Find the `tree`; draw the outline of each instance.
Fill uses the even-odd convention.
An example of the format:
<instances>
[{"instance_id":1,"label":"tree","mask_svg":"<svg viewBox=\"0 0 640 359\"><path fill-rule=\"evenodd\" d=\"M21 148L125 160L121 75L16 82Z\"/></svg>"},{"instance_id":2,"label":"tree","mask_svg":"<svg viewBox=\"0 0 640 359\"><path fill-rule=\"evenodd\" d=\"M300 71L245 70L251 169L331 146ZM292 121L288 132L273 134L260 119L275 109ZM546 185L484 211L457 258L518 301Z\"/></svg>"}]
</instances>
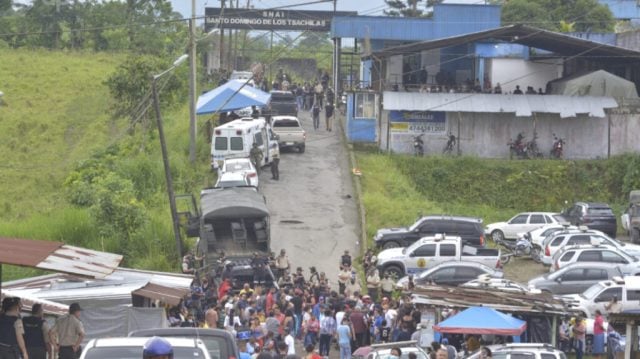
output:
<instances>
[{"instance_id":1,"label":"tree","mask_svg":"<svg viewBox=\"0 0 640 359\"><path fill-rule=\"evenodd\" d=\"M422 17L424 12L422 9L418 9L418 4L424 0L408 0L404 1L400 0L385 0L385 2L390 9L388 10L384 10L384 13L389 16L417 17ZM431 6L436 3L441 2L437 0L427 0L427 6Z\"/></svg>"},{"instance_id":2,"label":"tree","mask_svg":"<svg viewBox=\"0 0 640 359\"><path fill-rule=\"evenodd\" d=\"M515 24L528 24L532 26L553 31L571 30L581 32L608 32L613 31L615 22L609 8L605 5L599 4L597 0L511 0L506 2L502 9L502 21L503 25ZM569 23L574 25L568 27Z\"/></svg>"},{"instance_id":3,"label":"tree","mask_svg":"<svg viewBox=\"0 0 640 359\"><path fill-rule=\"evenodd\" d=\"M301 39L298 44L299 47L310 48L319 48L324 46L331 45L331 41L329 39L329 32L310 32L305 35Z\"/></svg>"},{"instance_id":4,"label":"tree","mask_svg":"<svg viewBox=\"0 0 640 359\"><path fill-rule=\"evenodd\" d=\"M12 6L12 0L0 0L0 13L6 11L10 10Z\"/></svg>"}]
</instances>

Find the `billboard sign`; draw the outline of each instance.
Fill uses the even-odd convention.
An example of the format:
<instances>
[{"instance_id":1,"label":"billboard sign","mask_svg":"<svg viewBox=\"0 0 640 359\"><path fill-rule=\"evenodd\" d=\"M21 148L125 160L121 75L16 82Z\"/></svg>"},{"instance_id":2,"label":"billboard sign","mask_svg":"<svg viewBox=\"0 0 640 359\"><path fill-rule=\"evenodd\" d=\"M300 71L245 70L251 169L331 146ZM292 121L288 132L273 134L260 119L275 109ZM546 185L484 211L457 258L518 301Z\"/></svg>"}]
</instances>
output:
<instances>
[{"instance_id":1,"label":"billboard sign","mask_svg":"<svg viewBox=\"0 0 640 359\"><path fill-rule=\"evenodd\" d=\"M441 134L446 132L446 114L442 111L394 111L389 111L389 115L390 128L392 132L418 133L435 134Z\"/></svg>"},{"instance_id":2,"label":"billboard sign","mask_svg":"<svg viewBox=\"0 0 640 359\"><path fill-rule=\"evenodd\" d=\"M205 7L205 31L209 31L221 25L223 28L232 29L259 30L277 30L310 31L326 32L330 31L331 19L335 16L356 16L358 12L330 11L321 11L262 9L248 9L224 8L224 12L219 8Z\"/></svg>"}]
</instances>

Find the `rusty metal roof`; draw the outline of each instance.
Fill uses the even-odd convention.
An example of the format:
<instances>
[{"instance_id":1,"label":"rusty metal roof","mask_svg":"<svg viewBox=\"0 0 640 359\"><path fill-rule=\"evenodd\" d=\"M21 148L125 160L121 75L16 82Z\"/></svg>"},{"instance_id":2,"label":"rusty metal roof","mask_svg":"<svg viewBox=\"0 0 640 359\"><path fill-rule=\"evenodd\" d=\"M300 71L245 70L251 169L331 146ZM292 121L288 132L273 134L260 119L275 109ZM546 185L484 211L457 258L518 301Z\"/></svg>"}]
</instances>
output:
<instances>
[{"instance_id":1,"label":"rusty metal roof","mask_svg":"<svg viewBox=\"0 0 640 359\"><path fill-rule=\"evenodd\" d=\"M64 315L68 313L68 305L59 303L22 294L18 295L11 291L3 290L0 296L0 298L9 297L19 297L23 306L23 312L30 312L33 305L37 303L42 305L43 311L45 315L60 316Z\"/></svg>"},{"instance_id":2,"label":"rusty metal roof","mask_svg":"<svg viewBox=\"0 0 640 359\"><path fill-rule=\"evenodd\" d=\"M181 300L184 298L190 293L190 289L184 288L174 288L153 283L149 282L144 286L132 292L131 294L140 296L154 300L158 300L164 303L168 304L172 306L176 306L180 304Z\"/></svg>"},{"instance_id":3,"label":"rusty metal roof","mask_svg":"<svg viewBox=\"0 0 640 359\"><path fill-rule=\"evenodd\" d=\"M549 293L523 293L502 291L491 289L464 288L460 287L428 286L419 286L413 291L412 302L419 305L445 306L450 307L465 308L475 306L481 306L490 307L505 312L520 312L556 314L568 313L563 301L555 298Z\"/></svg>"},{"instance_id":4,"label":"rusty metal roof","mask_svg":"<svg viewBox=\"0 0 640 359\"><path fill-rule=\"evenodd\" d=\"M51 271L67 273L79 276L93 278L103 278L112 273L123 259L121 255L97 251L66 245L60 242L0 237L0 264L6 264L36 268Z\"/></svg>"}]
</instances>

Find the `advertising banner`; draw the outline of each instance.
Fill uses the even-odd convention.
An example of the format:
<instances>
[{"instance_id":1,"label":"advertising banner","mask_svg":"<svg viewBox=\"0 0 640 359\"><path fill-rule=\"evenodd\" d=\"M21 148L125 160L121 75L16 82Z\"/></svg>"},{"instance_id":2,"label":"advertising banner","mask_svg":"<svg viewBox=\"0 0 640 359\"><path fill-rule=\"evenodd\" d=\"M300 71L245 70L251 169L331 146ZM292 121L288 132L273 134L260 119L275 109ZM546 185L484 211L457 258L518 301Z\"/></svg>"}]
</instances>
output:
<instances>
[{"instance_id":1,"label":"advertising banner","mask_svg":"<svg viewBox=\"0 0 640 359\"><path fill-rule=\"evenodd\" d=\"M397 111L389 111L389 115L390 128L392 132L417 134L421 133L430 134L444 134L446 130L446 116L445 112L439 111Z\"/></svg>"},{"instance_id":2,"label":"advertising banner","mask_svg":"<svg viewBox=\"0 0 640 359\"><path fill-rule=\"evenodd\" d=\"M219 8L213 8L207 7L205 10L205 31L207 32L217 27L221 24L223 28L232 29L261 30L277 30L310 31L326 32L330 31L331 19L335 16L356 16L358 12L330 11L284 10L224 8L224 12Z\"/></svg>"}]
</instances>

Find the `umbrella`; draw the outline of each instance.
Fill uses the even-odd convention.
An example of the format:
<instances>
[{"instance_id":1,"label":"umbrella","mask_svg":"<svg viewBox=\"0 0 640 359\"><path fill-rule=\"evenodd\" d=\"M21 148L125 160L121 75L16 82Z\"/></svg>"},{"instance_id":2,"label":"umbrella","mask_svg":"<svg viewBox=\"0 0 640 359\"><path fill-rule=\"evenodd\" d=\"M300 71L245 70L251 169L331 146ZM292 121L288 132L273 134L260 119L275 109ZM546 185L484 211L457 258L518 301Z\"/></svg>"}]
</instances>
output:
<instances>
[{"instance_id":1,"label":"umbrella","mask_svg":"<svg viewBox=\"0 0 640 359\"><path fill-rule=\"evenodd\" d=\"M522 320L515 318L488 307L471 307L433 326L433 330L443 333L470 334L521 335L526 330L526 322Z\"/></svg>"},{"instance_id":2,"label":"umbrella","mask_svg":"<svg viewBox=\"0 0 640 359\"><path fill-rule=\"evenodd\" d=\"M232 111L252 106L265 106L270 101L271 95L247 84L247 80L231 80L226 83L198 97L196 108L196 114L203 114Z\"/></svg>"},{"instance_id":3,"label":"umbrella","mask_svg":"<svg viewBox=\"0 0 640 359\"><path fill-rule=\"evenodd\" d=\"M361 357L365 357L370 353L372 349L371 346L365 346L363 347L359 347L352 355L352 356Z\"/></svg>"}]
</instances>

